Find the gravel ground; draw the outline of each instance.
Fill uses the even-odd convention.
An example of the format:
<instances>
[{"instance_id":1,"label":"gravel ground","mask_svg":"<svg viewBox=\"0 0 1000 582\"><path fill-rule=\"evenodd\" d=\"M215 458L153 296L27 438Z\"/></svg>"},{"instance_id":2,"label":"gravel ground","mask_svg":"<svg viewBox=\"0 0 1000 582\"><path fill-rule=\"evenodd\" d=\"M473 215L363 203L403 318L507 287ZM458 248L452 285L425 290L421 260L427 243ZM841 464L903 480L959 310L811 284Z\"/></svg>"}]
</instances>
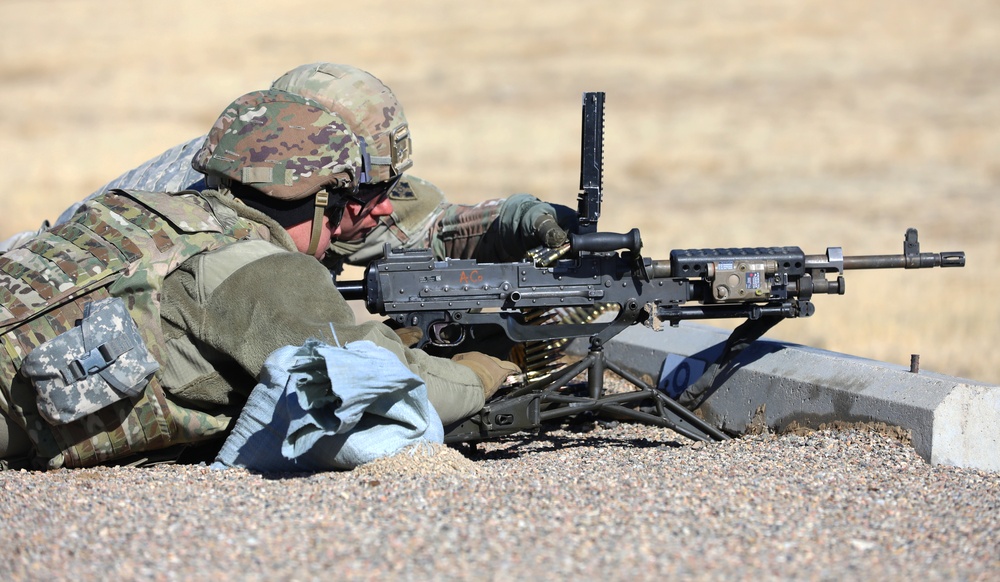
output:
<instances>
[{"instance_id":1,"label":"gravel ground","mask_svg":"<svg viewBox=\"0 0 1000 582\"><path fill-rule=\"evenodd\" d=\"M264 476L240 470L215 471L198 465L0 473L0 544L7 556L0 564L0 579L324 579L499 579L526 578L649 579L676 576L699 579L850 579L995 580L1000 574L1000 474L928 464L904 443L879 433L856 430L824 431L803 435L757 435L718 444L693 444L664 429L624 424L587 431L551 431L530 439L492 443L464 453L444 447L407 452L346 473Z\"/></svg>"}]
</instances>

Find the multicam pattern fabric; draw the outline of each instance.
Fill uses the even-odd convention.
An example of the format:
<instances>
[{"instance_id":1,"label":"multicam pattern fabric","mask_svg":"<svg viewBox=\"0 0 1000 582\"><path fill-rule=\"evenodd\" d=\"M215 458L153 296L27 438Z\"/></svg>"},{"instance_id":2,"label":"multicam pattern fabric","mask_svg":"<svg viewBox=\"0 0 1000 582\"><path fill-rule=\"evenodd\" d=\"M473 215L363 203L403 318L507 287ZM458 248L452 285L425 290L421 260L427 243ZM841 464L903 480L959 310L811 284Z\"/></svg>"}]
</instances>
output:
<instances>
[{"instance_id":1,"label":"multicam pattern fabric","mask_svg":"<svg viewBox=\"0 0 1000 582\"><path fill-rule=\"evenodd\" d=\"M110 296L121 297L152 356L162 364L164 340L159 315L163 279L191 256L244 239L269 239L268 231L261 225L242 219L228 217L222 222L213 210L210 193L163 194L115 191L92 198L66 222L45 231L23 246L0 257L0 407L27 430L39 456L51 468L85 466L205 437L224 430L229 419L195 411L181 411L167 399L155 374L140 394L119 401L73 422L52 426L39 414L36 391L19 371L25 358L37 347L74 327L83 316L87 304Z\"/></svg>"},{"instance_id":2,"label":"multicam pattern fabric","mask_svg":"<svg viewBox=\"0 0 1000 582\"><path fill-rule=\"evenodd\" d=\"M370 73L349 65L320 62L300 66L276 79L271 88L288 91L315 101L340 116L356 135L364 138L372 166L370 178L372 182L382 182L401 174L412 166L412 146L407 121L401 105L389 88Z\"/></svg>"},{"instance_id":3,"label":"multicam pattern fabric","mask_svg":"<svg viewBox=\"0 0 1000 582\"><path fill-rule=\"evenodd\" d=\"M41 416L54 426L71 422L142 391L152 374L159 369L159 365L148 352L136 326L120 298L107 298L88 304L83 317L78 324L70 330L47 341L28 354L23 363L22 372L30 378L38 394L37 402Z\"/></svg>"},{"instance_id":4,"label":"multicam pattern fabric","mask_svg":"<svg viewBox=\"0 0 1000 582\"><path fill-rule=\"evenodd\" d=\"M496 222L500 214L504 199L485 201L475 205L464 205L454 204L447 207L444 212L437 217L428 234L429 242L435 256L457 258L479 258L477 252L483 239L491 229L497 230Z\"/></svg>"},{"instance_id":5,"label":"multicam pattern fabric","mask_svg":"<svg viewBox=\"0 0 1000 582\"><path fill-rule=\"evenodd\" d=\"M78 420L44 430L42 442L36 443L36 450L40 459L44 461L47 468L72 467L84 467L124 458L137 453L165 448L177 443L177 430L175 421L169 410L169 403L155 375L137 398L123 399ZM55 454L46 454L48 447L56 446Z\"/></svg>"},{"instance_id":6,"label":"multicam pattern fabric","mask_svg":"<svg viewBox=\"0 0 1000 582\"><path fill-rule=\"evenodd\" d=\"M325 188L357 187L363 168L360 141L339 116L329 112L317 103L284 91L269 90L253 92L239 98L227 107L208 134L205 143L195 154L192 165L195 170L252 186L270 196L284 200L299 200L315 194Z\"/></svg>"}]
</instances>

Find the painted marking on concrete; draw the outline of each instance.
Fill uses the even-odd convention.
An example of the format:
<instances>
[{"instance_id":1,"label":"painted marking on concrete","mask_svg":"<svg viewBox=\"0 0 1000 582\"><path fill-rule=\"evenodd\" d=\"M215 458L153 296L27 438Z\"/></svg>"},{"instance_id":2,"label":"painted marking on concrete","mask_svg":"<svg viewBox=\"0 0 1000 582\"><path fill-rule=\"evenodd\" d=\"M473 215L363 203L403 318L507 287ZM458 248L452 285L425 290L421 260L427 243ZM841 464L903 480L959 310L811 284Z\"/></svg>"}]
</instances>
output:
<instances>
[{"instance_id":1,"label":"painted marking on concrete","mask_svg":"<svg viewBox=\"0 0 1000 582\"><path fill-rule=\"evenodd\" d=\"M676 400L687 388L703 374L707 365L705 361L696 358L686 357L671 353L665 358L658 383L658 388L672 398Z\"/></svg>"}]
</instances>

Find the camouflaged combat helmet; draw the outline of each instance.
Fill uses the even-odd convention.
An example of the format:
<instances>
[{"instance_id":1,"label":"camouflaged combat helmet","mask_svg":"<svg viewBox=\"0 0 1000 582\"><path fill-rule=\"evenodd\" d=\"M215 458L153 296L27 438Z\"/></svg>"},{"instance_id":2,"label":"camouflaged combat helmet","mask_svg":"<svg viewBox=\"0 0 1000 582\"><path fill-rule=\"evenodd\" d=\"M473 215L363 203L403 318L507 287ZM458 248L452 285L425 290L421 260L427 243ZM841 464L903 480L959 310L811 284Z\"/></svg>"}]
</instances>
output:
<instances>
[{"instance_id":1,"label":"camouflaged combat helmet","mask_svg":"<svg viewBox=\"0 0 1000 582\"><path fill-rule=\"evenodd\" d=\"M361 142L338 115L326 110L318 103L285 91L272 89L249 93L239 98L227 107L209 132L204 143L192 160L192 167L199 172L252 187L270 197L283 201L293 201L315 196L311 242L308 254L314 254L318 245L323 215L330 202L330 191L342 190L346 193L356 191L360 181L367 181L367 172Z\"/></svg>"},{"instance_id":2,"label":"camouflaged combat helmet","mask_svg":"<svg viewBox=\"0 0 1000 582\"><path fill-rule=\"evenodd\" d=\"M288 91L315 101L341 117L350 129L364 141L371 168L370 182L385 182L399 176L412 165L411 155L412 147L408 125L401 105L388 87L374 76L360 69L348 65L328 63L314 63L297 67L280 77L272 84L272 88Z\"/></svg>"}]
</instances>

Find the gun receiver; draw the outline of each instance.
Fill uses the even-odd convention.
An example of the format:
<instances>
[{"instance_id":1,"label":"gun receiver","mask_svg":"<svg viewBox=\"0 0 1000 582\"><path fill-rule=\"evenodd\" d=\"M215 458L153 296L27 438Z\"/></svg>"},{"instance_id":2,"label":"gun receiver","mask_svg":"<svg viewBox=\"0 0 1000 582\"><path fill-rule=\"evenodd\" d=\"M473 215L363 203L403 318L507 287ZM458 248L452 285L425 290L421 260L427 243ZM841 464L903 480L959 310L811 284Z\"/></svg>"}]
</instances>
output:
<instances>
[{"instance_id":1,"label":"gun receiver","mask_svg":"<svg viewBox=\"0 0 1000 582\"><path fill-rule=\"evenodd\" d=\"M638 228L624 234L597 232L602 199L603 129L604 93L584 93L580 191L578 198L579 228L560 249L535 249L524 262L482 263L467 259L436 260L430 249L396 250L385 244L383 258L368 265L364 281L336 282L347 299L364 299L368 311L389 317L396 326L422 328L420 347L449 350L469 341L473 349L484 351L484 338L507 338L507 345L589 338L590 352L584 359L553 374L499 393L479 414L447 430L446 442L470 442L536 428L546 420L589 415L618 419L625 418L670 428L695 440L724 439L728 437L692 414L684 405L604 359L603 344L629 326L641 323L657 328L662 321L674 325L683 320L733 318L747 320L733 331L719 359L692 385L702 392L680 395L687 406L693 398L706 399L717 376L742 350L783 319L812 316L815 310L811 299L815 294L845 294L844 272L855 269L964 267L964 252L921 253L916 228L905 231L902 255L845 256L841 247L829 247L824 254L806 254L797 246L673 250L665 261L641 257L642 242ZM590 313L614 312L614 316L537 325L538 314L574 307ZM604 369L611 369L638 389L624 394L606 394L603 387ZM586 388L570 388L571 380L586 370Z\"/></svg>"}]
</instances>

